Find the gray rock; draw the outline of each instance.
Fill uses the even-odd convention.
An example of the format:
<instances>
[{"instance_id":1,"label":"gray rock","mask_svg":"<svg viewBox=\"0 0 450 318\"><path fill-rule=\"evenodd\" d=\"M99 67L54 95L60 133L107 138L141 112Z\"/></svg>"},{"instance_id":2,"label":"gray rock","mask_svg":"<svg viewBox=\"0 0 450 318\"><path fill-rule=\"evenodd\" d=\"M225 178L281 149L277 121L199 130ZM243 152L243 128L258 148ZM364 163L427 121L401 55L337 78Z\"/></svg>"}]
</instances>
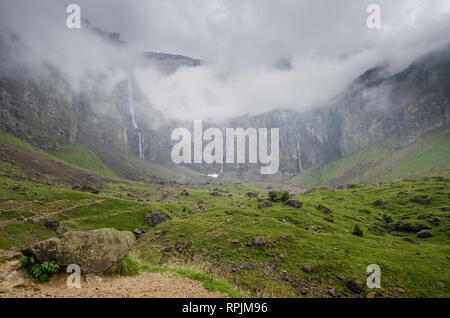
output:
<instances>
[{"instance_id":1,"label":"gray rock","mask_svg":"<svg viewBox=\"0 0 450 318\"><path fill-rule=\"evenodd\" d=\"M357 283L355 279L351 280L346 283L347 288L348 288L353 292L359 294L363 292L364 292L364 284L362 283Z\"/></svg>"},{"instance_id":2,"label":"gray rock","mask_svg":"<svg viewBox=\"0 0 450 318\"><path fill-rule=\"evenodd\" d=\"M254 237L253 244L256 246L264 246L267 242L264 236L259 236L255 238Z\"/></svg>"},{"instance_id":3,"label":"gray rock","mask_svg":"<svg viewBox=\"0 0 450 318\"><path fill-rule=\"evenodd\" d=\"M170 215L159 210L152 210L146 215L145 219L145 223L153 227L170 219L171 219L171 216Z\"/></svg>"},{"instance_id":4,"label":"gray rock","mask_svg":"<svg viewBox=\"0 0 450 318\"><path fill-rule=\"evenodd\" d=\"M51 219L46 219L44 222L44 226L50 229L50 230L57 231L57 230L59 226L59 222L55 220Z\"/></svg>"},{"instance_id":5,"label":"gray rock","mask_svg":"<svg viewBox=\"0 0 450 318\"><path fill-rule=\"evenodd\" d=\"M427 238L432 236L430 232L426 230L422 230L418 232L417 235L418 238Z\"/></svg>"},{"instance_id":6,"label":"gray rock","mask_svg":"<svg viewBox=\"0 0 450 318\"><path fill-rule=\"evenodd\" d=\"M261 201L263 202L259 202L257 208L259 209L267 207L272 207L272 203L268 201Z\"/></svg>"},{"instance_id":7,"label":"gray rock","mask_svg":"<svg viewBox=\"0 0 450 318\"><path fill-rule=\"evenodd\" d=\"M421 204L425 204L423 205L430 204L432 200L433 199L429 196L423 195L414 197L409 201L414 202Z\"/></svg>"},{"instance_id":8,"label":"gray rock","mask_svg":"<svg viewBox=\"0 0 450 318\"><path fill-rule=\"evenodd\" d=\"M317 209L326 213L327 214L333 213L331 212L333 211L329 208L325 206L319 204L317 207Z\"/></svg>"},{"instance_id":9,"label":"gray rock","mask_svg":"<svg viewBox=\"0 0 450 318\"><path fill-rule=\"evenodd\" d=\"M132 232L126 231L121 231L114 229L99 229L85 232L77 231L67 232L57 238L53 238L36 243L22 251L24 255L33 256L40 262L49 261L53 261L60 266L65 267L71 264L76 264L80 266L82 272L88 273L91 272L100 272L106 269L128 253L135 243L135 238Z\"/></svg>"},{"instance_id":10,"label":"gray rock","mask_svg":"<svg viewBox=\"0 0 450 318\"><path fill-rule=\"evenodd\" d=\"M10 260L19 259L22 253L13 251L5 250L0 250L0 259L3 260L9 261Z\"/></svg>"},{"instance_id":11,"label":"gray rock","mask_svg":"<svg viewBox=\"0 0 450 318\"><path fill-rule=\"evenodd\" d=\"M311 264L304 264L302 268L303 271L309 273L310 273L314 271L314 266Z\"/></svg>"},{"instance_id":12,"label":"gray rock","mask_svg":"<svg viewBox=\"0 0 450 318\"><path fill-rule=\"evenodd\" d=\"M302 202L291 199L287 200L284 204L284 205L290 206L294 208L301 209L303 204Z\"/></svg>"},{"instance_id":13,"label":"gray rock","mask_svg":"<svg viewBox=\"0 0 450 318\"><path fill-rule=\"evenodd\" d=\"M136 230L133 230L133 233L137 241L143 234L147 233L146 232L138 229L134 229Z\"/></svg>"},{"instance_id":14,"label":"gray rock","mask_svg":"<svg viewBox=\"0 0 450 318\"><path fill-rule=\"evenodd\" d=\"M384 202L384 200L382 199L378 199L371 204L374 206L381 206Z\"/></svg>"},{"instance_id":15,"label":"gray rock","mask_svg":"<svg viewBox=\"0 0 450 318\"><path fill-rule=\"evenodd\" d=\"M328 290L328 294L332 296L333 297L338 297L338 295L335 289L332 288Z\"/></svg>"}]
</instances>

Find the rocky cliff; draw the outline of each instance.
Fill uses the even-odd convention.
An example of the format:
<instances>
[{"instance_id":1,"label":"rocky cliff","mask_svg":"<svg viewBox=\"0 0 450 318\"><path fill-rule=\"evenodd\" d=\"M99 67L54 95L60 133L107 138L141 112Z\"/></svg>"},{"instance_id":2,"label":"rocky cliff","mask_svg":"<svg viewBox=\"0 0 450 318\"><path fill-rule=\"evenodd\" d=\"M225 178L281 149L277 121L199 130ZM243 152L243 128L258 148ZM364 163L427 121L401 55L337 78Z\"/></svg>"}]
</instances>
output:
<instances>
[{"instance_id":1,"label":"rocky cliff","mask_svg":"<svg viewBox=\"0 0 450 318\"><path fill-rule=\"evenodd\" d=\"M280 110L253 116L244 116L208 124L216 127L269 128L280 128L280 173L290 175L295 175L307 169L339 159L377 141L386 140L393 149L405 147L427 131L449 125L450 111L450 49L446 47L417 61L398 74L388 76L385 67L372 69L357 78L347 90L328 104L307 112L284 111ZM193 123L180 123L168 119L149 104L133 82L137 129L133 123L128 104L127 80L117 81L112 89L105 90L104 86L109 80L107 74L94 74L95 79L75 90L55 67L46 66L45 72L36 77L32 71L15 72L11 73L4 68L0 68L0 127L28 142L43 149L56 149L62 144L83 140L94 148L96 144L123 153L130 153L139 156L141 146L143 159L164 164L169 162L171 149L170 134L174 127L188 127ZM201 65L201 61L182 56L159 53L144 53L133 59L134 67L155 67L169 75L181 66L193 67ZM191 167L197 170L248 173L252 174L260 169L257 165L240 164L236 165L219 166L196 165ZM122 45L118 34L111 39ZM3 58L6 54L3 48L0 53ZM127 73L127 66L123 66L123 72Z\"/></svg>"}]
</instances>

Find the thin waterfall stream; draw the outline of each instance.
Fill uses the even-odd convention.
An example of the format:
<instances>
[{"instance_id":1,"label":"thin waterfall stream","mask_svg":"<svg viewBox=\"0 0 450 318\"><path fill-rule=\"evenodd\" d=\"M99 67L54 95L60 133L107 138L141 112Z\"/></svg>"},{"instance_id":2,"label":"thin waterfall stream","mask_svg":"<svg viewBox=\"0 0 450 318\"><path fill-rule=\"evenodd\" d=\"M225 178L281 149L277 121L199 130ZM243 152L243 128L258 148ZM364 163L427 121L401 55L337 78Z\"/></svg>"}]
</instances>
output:
<instances>
[{"instance_id":1,"label":"thin waterfall stream","mask_svg":"<svg viewBox=\"0 0 450 318\"><path fill-rule=\"evenodd\" d=\"M135 119L134 104L134 98L132 84L132 67L130 64L128 74L128 105L131 116L132 124L134 129L137 130L138 136L138 145L139 157L140 159L144 159L144 157L142 149L143 148L142 143L142 136L139 128L137 124Z\"/></svg>"}]
</instances>

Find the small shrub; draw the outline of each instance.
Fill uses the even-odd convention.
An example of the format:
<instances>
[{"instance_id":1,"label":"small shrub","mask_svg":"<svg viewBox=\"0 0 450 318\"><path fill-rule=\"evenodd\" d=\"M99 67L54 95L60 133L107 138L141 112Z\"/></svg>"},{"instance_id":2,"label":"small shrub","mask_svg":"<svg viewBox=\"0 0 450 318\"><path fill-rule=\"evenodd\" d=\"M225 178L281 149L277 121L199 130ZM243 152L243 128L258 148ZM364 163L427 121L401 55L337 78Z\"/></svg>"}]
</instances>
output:
<instances>
[{"instance_id":1,"label":"small shrub","mask_svg":"<svg viewBox=\"0 0 450 318\"><path fill-rule=\"evenodd\" d=\"M283 202L287 201L288 199L289 201L290 196L289 192L285 191L281 191L279 194L280 200Z\"/></svg>"},{"instance_id":2,"label":"small shrub","mask_svg":"<svg viewBox=\"0 0 450 318\"><path fill-rule=\"evenodd\" d=\"M49 262L46 261L42 263L38 263L34 258L35 257L22 256L20 260L21 267L27 270L28 273L39 282L48 282L54 274L56 274L59 270L59 265L55 264L53 261Z\"/></svg>"},{"instance_id":3,"label":"small shrub","mask_svg":"<svg viewBox=\"0 0 450 318\"><path fill-rule=\"evenodd\" d=\"M268 193L269 199L270 201L275 202L279 201L284 202L288 200L289 200L290 196L289 192L285 191L281 191L279 192L275 191L271 191Z\"/></svg>"},{"instance_id":4,"label":"small shrub","mask_svg":"<svg viewBox=\"0 0 450 318\"><path fill-rule=\"evenodd\" d=\"M34 257L22 256L21 257L20 262L21 268L25 269L29 269L31 267L36 264Z\"/></svg>"},{"instance_id":5,"label":"small shrub","mask_svg":"<svg viewBox=\"0 0 450 318\"><path fill-rule=\"evenodd\" d=\"M134 276L139 274L140 272L140 264L129 255L127 254L122 258L112 265L106 270L105 269L105 274L111 275L128 276Z\"/></svg>"},{"instance_id":6,"label":"small shrub","mask_svg":"<svg viewBox=\"0 0 450 318\"><path fill-rule=\"evenodd\" d=\"M269 199L273 202L275 202L277 199L277 192L275 191L271 191L267 194L269 195Z\"/></svg>"},{"instance_id":7,"label":"small shrub","mask_svg":"<svg viewBox=\"0 0 450 318\"><path fill-rule=\"evenodd\" d=\"M390 223L394 222L394 221L392 217L392 216L384 214L383 215L383 219L385 222L386 223Z\"/></svg>"},{"instance_id":8,"label":"small shrub","mask_svg":"<svg viewBox=\"0 0 450 318\"><path fill-rule=\"evenodd\" d=\"M352 233L354 235L362 237L363 236L363 232L360 227L356 224Z\"/></svg>"}]
</instances>

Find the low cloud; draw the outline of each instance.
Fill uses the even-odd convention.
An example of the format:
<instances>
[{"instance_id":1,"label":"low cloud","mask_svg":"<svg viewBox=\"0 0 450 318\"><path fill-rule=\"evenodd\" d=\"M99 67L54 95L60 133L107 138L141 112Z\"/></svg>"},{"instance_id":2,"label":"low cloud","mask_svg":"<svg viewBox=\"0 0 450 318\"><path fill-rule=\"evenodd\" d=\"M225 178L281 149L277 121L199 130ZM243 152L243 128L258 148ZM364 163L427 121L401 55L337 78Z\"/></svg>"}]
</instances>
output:
<instances>
[{"instance_id":1,"label":"low cloud","mask_svg":"<svg viewBox=\"0 0 450 318\"><path fill-rule=\"evenodd\" d=\"M166 117L181 119L223 119L248 113L254 114L277 109L285 109L301 111L322 105L335 96L340 94L355 77L372 67L388 63L392 73L400 70L420 56L447 44L450 24L450 6L447 0L349 1L253 0L219 0L159 1L79 0L83 16L93 24L111 32L120 32L128 47L113 46L87 30L68 30L65 25L66 16L64 3L47 0L37 1L22 0L12 1L0 0L0 24L2 41L15 49L8 35L12 33L20 39L26 49L13 55L8 63L32 66L37 70L43 65L51 65L61 71L73 86L80 89L96 84L98 74L108 77L104 89L111 90L118 81L125 80L131 52L157 51L184 55L203 59L202 67L178 69L174 74L166 75L152 69L136 69L136 82L151 107L160 110ZM373 2L379 4L382 10L382 30L371 30L366 27L366 6ZM145 107L140 107L139 111L146 112Z\"/></svg>"}]
</instances>

